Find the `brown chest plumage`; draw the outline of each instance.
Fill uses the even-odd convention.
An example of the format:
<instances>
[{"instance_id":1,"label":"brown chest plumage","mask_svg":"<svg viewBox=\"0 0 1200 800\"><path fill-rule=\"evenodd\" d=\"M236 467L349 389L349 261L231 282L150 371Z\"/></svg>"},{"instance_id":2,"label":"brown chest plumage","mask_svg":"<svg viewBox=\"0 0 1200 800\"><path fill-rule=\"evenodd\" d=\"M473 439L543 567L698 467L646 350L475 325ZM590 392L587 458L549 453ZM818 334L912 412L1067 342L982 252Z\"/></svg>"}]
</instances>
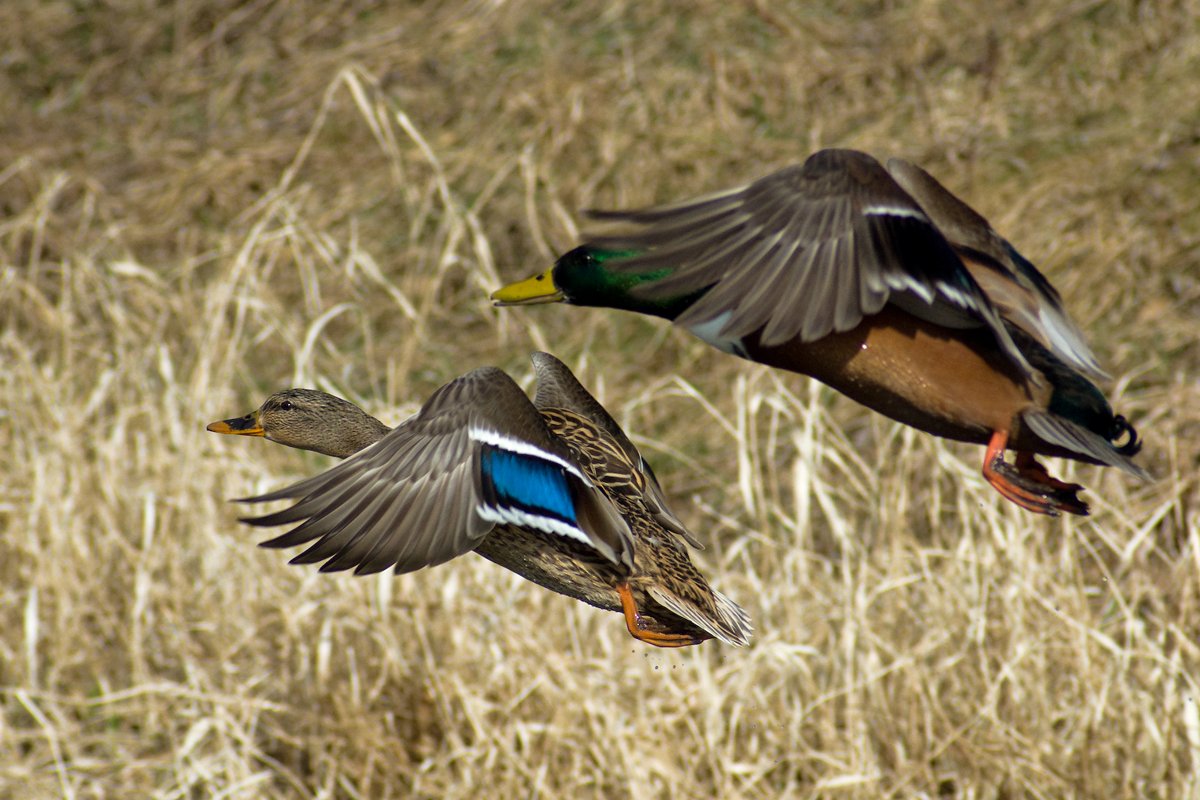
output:
<instances>
[{"instance_id":1,"label":"brown chest plumage","mask_svg":"<svg viewBox=\"0 0 1200 800\"><path fill-rule=\"evenodd\" d=\"M769 348L760 347L753 337L743 344L753 361L815 377L851 398L895 420L939 436L974 443L987 443L992 431L1012 429L1021 410L1038 403L1049 390L1032 386L996 348L993 335L985 329L952 331L920 319L890 305L847 332L830 334L815 342L805 343L796 340Z\"/></svg>"}]
</instances>

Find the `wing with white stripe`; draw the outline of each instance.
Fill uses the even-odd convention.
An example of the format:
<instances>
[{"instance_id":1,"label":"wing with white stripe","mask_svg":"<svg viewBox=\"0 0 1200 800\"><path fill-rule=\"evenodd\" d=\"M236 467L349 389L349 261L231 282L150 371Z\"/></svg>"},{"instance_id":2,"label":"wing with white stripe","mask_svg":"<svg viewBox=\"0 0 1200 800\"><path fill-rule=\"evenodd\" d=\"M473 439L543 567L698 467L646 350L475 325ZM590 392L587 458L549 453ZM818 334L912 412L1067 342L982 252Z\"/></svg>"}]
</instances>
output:
<instances>
[{"instance_id":1,"label":"wing with white stripe","mask_svg":"<svg viewBox=\"0 0 1200 800\"><path fill-rule=\"evenodd\" d=\"M614 231L588 239L585 246L614 251L636 251L635 257L607 260L606 267L642 273L666 268L670 274L633 290L651 298L666 299L706 292L674 321L685 327L706 323L728 313L718 337L736 340L759 331L761 345L772 346L792 340L813 341L832 333L849 330L890 302L941 325L990 328L1011 359L1028 373L1033 372L1006 332L997 311L926 213L871 155L849 150L822 150L801 165L789 167L736 190L662 208L630 211L591 212L592 218L619 225Z\"/></svg>"},{"instance_id":2,"label":"wing with white stripe","mask_svg":"<svg viewBox=\"0 0 1200 800\"><path fill-rule=\"evenodd\" d=\"M302 523L263 546L286 547L313 542L293 563L325 562L323 572L355 568L358 573L378 572L391 566L404 573L440 563L473 550L496 524L507 524L571 539L590 546L615 563L633 564L629 528L611 503L572 462L569 451L554 438L531 403L511 379L498 369L483 367L440 388L415 415L367 449L318 476L244 502L292 499L299 501L281 512L242 520L256 526Z\"/></svg>"},{"instance_id":3,"label":"wing with white stripe","mask_svg":"<svg viewBox=\"0 0 1200 800\"><path fill-rule=\"evenodd\" d=\"M992 228L988 221L921 167L895 157L887 162L887 170L903 189L918 202L941 232L958 252L968 270L1004 318L1015 324L1064 361L1093 378L1107 378L1081 332L1064 309L1059 293L1033 264Z\"/></svg>"},{"instance_id":4,"label":"wing with white stripe","mask_svg":"<svg viewBox=\"0 0 1200 800\"><path fill-rule=\"evenodd\" d=\"M630 468L639 471L642 477L642 498L649 513L660 525L682 537L693 547L703 550L703 545L684 525L669 507L663 490L651 468L617 422L578 380L565 364L553 355L542 352L535 352L530 355L538 378L534 404L538 409L557 408L568 409L590 420L607 434L610 439L624 454Z\"/></svg>"}]
</instances>

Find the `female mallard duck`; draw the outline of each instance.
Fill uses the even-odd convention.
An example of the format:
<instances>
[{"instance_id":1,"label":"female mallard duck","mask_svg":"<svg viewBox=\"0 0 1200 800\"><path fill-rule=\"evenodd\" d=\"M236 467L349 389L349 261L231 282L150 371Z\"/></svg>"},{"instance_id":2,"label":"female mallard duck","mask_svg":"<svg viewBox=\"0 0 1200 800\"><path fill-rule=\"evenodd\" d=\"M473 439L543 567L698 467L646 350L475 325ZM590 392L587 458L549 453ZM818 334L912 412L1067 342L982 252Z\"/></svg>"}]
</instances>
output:
<instances>
[{"instance_id":1,"label":"female mallard duck","mask_svg":"<svg viewBox=\"0 0 1200 800\"><path fill-rule=\"evenodd\" d=\"M290 499L299 501L281 512L241 520L257 527L304 523L262 546L289 547L319 540L291 563L324 562L322 572L354 568L359 575L395 567L397 572L415 571L473 551L546 588L604 609L622 611L629 631L637 639L663 647L693 645L712 637L733 645L745 645L752 629L745 611L711 587L690 560L684 542L700 546L668 509L654 474L619 426L558 359L544 353L533 353L538 390L532 403L507 374L496 368L479 368L438 389L416 415L392 430L349 402L316 390L292 389L274 394L254 413L208 425L210 432L260 436L282 444L344 458L365 451L319 475L283 489L241 501L253 503Z\"/></svg>"},{"instance_id":2,"label":"female mallard duck","mask_svg":"<svg viewBox=\"0 0 1200 800\"><path fill-rule=\"evenodd\" d=\"M982 474L1004 497L1033 512L1087 514L1088 506L1076 495L1083 487L1053 479L1033 456L1041 454L1118 467L1142 478L1147 474L1130 459L1141 447L1135 431L1088 378L1104 375L1050 283L978 214L921 168L894 158L885 168L868 154L847 150L822 150L807 160L740 188L665 207L630 211L592 212L591 217L619 226L562 256L551 270L493 293L497 305L562 302L627 310L667 318L723 351L767 365L809 375L885 415L938 436L988 445ZM1004 461L1005 449L1016 450L1015 464Z\"/></svg>"}]
</instances>

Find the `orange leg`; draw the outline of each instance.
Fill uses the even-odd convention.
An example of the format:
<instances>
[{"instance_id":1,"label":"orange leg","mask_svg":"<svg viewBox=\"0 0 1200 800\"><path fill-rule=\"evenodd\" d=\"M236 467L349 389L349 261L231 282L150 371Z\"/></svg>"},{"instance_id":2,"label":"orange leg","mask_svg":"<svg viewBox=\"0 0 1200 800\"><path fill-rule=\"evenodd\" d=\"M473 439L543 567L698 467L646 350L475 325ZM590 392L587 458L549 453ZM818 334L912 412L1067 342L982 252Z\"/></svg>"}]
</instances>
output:
<instances>
[{"instance_id":1,"label":"orange leg","mask_svg":"<svg viewBox=\"0 0 1200 800\"><path fill-rule=\"evenodd\" d=\"M698 644L706 640L685 634L675 634L646 630L638 610L630 588L628 582L622 581L616 588L622 604L622 608L629 633L636 639L660 647L680 647Z\"/></svg>"},{"instance_id":2,"label":"orange leg","mask_svg":"<svg viewBox=\"0 0 1200 800\"><path fill-rule=\"evenodd\" d=\"M1004 457L1008 435L1008 431L995 431L989 443L982 472L986 480L1005 498L1030 511L1055 516L1063 512L1081 515L1088 515L1088 505L1078 498L1076 493L1084 488L1076 484L1069 484L1051 477L1030 453L1018 452L1015 466L1005 462Z\"/></svg>"}]
</instances>

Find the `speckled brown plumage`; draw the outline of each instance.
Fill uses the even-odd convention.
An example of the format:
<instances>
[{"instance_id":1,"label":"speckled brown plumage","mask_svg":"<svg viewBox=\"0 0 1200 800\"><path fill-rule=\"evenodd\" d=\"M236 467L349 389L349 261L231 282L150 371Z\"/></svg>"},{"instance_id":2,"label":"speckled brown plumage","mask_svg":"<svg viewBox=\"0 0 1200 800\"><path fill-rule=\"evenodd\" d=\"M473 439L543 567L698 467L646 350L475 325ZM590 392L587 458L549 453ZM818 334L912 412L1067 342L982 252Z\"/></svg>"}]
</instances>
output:
<instances>
[{"instance_id":1,"label":"speckled brown plumage","mask_svg":"<svg viewBox=\"0 0 1200 800\"><path fill-rule=\"evenodd\" d=\"M746 612L712 588L691 561L685 545L695 540L667 507L657 480L630 440L558 359L538 352L533 357L539 388L533 405L502 371L489 368L476 370L438 390L417 415L392 431L348 402L311 390L292 390L274 395L257 412L208 426L214 432L261 436L292 446L343 456L379 444L323 474L249 502L290 498L299 501L281 512L244 520L257 525L303 524L264 545L285 547L318 540L292 562L325 562L324 572L349 568L365 573L393 566L403 571L421 568L471 550L543 587L603 609L624 612L631 635L653 644L676 647L715 638L734 644L745 644L751 630ZM581 473L573 496L592 505L590 539L509 523L479 526L479 485L479 461L490 442L542 452ZM405 503L420 522L408 528L405 515L394 510Z\"/></svg>"}]
</instances>

